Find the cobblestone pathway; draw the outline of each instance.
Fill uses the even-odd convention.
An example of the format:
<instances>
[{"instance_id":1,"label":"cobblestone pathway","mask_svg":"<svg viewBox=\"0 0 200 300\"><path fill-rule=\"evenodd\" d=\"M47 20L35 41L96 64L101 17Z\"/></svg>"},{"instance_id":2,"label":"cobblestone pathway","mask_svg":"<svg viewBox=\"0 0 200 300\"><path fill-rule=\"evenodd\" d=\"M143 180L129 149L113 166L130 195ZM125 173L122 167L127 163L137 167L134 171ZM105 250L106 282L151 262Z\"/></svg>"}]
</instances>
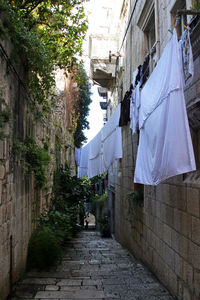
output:
<instances>
[{"instance_id":1,"label":"cobblestone pathway","mask_svg":"<svg viewBox=\"0 0 200 300\"><path fill-rule=\"evenodd\" d=\"M18 283L15 293L10 299L15 300L30 300L35 299L48 300L75 299L80 300L84 299L91 300L97 299L106 300L120 299L125 300L170 300L174 299L160 283L155 278L148 270L130 255L128 251L123 248L113 239L102 239L98 232L87 231L83 231L74 239L70 243L66 250L62 263L54 270L47 272L30 272L26 274L25 278Z\"/></svg>"}]
</instances>

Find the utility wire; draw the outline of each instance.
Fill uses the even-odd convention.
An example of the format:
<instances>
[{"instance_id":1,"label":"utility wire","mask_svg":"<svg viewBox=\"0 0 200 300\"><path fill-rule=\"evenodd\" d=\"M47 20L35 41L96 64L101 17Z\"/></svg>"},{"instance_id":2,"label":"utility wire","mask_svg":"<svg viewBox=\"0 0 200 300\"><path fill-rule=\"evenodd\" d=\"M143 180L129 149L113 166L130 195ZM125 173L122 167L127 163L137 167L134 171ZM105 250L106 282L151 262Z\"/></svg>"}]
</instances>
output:
<instances>
[{"instance_id":1,"label":"utility wire","mask_svg":"<svg viewBox=\"0 0 200 300\"><path fill-rule=\"evenodd\" d=\"M31 97L28 94L27 89L24 83L20 77L18 73L12 63L8 55L7 54L7 53L2 44L0 42L0 50L2 53L4 57L8 64L8 65L12 70L18 79L18 80L21 84L25 90L28 97L29 98Z\"/></svg>"},{"instance_id":2,"label":"utility wire","mask_svg":"<svg viewBox=\"0 0 200 300\"><path fill-rule=\"evenodd\" d=\"M26 94L26 99L31 100L31 98L27 90L27 88L25 84L20 77L16 69L12 63L7 53L2 44L1 42L0 45L0 50L9 67L15 75L17 78L19 83L20 83L24 90ZM41 123L47 127L55 132L55 131L51 126L45 119L41 118L40 121Z\"/></svg>"}]
</instances>

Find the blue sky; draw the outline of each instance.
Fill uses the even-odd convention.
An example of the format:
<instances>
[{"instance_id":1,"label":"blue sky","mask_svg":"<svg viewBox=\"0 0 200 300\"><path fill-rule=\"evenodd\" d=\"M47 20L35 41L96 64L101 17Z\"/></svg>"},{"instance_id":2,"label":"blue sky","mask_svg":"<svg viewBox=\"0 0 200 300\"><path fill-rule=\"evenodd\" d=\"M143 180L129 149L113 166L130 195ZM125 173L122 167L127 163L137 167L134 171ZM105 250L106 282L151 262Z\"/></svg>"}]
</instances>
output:
<instances>
[{"instance_id":1,"label":"blue sky","mask_svg":"<svg viewBox=\"0 0 200 300\"><path fill-rule=\"evenodd\" d=\"M105 111L101 110L101 108L99 102L104 100L103 99L103 98L99 96L97 88L99 87L97 85L93 85L95 86L92 86L92 94L91 99L92 97L92 102L90 105L90 110L88 118L90 129L84 131L85 136L88 138L87 143L98 133L103 126L103 113L105 113Z\"/></svg>"}]
</instances>

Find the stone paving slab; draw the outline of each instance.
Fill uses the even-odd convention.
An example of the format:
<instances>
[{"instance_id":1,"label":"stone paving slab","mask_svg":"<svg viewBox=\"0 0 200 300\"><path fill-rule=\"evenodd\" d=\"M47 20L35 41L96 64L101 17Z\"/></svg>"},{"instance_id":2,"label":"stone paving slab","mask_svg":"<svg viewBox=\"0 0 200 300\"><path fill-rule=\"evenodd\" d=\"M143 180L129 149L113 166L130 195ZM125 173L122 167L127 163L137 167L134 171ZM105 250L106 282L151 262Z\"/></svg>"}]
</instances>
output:
<instances>
[{"instance_id":1,"label":"stone paving slab","mask_svg":"<svg viewBox=\"0 0 200 300\"><path fill-rule=\"evenodd\" d=\"M91 298L96 299L96 298L100 299L104 299L105 297L105 293L102 291L86 290L77 290L73 291L51 291L53 292L45 291L41 291L36 294L35 299L50 299L54 298L73 299L86 299Z\"/></svg>"},{"instance_id":2,"label":"stone paving slab","mask_svg":"<svg viewBox=\"0 0 200 300\"><path fill-rule=\"evenodd\" d=\"M74 239L66 247L62 262L57 268L53 268L48 272L42 272L32 271L27 273L24 278L18 283L15 291L9 300L67 300L71 299L82 300L86 299L89 300L120 300L172 300L174 299L168 292L156 279L147 268L140 263L125 249L113 239L109 238L105 239L101 238L99 233L94 231L83 231Z\"/></svg>"}]
</instances>

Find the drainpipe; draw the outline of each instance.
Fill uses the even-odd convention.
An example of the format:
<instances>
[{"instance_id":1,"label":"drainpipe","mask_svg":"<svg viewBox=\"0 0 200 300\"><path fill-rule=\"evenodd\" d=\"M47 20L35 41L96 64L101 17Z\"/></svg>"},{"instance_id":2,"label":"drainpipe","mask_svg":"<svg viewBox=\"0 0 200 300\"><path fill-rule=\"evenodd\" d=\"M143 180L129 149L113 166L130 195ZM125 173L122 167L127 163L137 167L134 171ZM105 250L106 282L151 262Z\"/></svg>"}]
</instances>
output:
<instances>
[{"instance_id":1,"label":"drainpipe","mask_svg":"<svg viewBox=\"0 0 200 300\"><path fill-rule=\"evenodd\" d=\"M159 60L160 56L160 42L159 27L159 11L158 0L155 0L155 25L156 41L156 51L157 61Z\"/></svg>"},{"instance_id":2,"label":"drainpipe","mask_svg":"<svg viewBox=\"0 0 200 300\"><path fill-rule=\"evenodd\" d=\"M10 287L10 291L12 290L13 276L13 238L11 234L10 239L10 268L9 273Z\"/></svg>"}]
</instances>

